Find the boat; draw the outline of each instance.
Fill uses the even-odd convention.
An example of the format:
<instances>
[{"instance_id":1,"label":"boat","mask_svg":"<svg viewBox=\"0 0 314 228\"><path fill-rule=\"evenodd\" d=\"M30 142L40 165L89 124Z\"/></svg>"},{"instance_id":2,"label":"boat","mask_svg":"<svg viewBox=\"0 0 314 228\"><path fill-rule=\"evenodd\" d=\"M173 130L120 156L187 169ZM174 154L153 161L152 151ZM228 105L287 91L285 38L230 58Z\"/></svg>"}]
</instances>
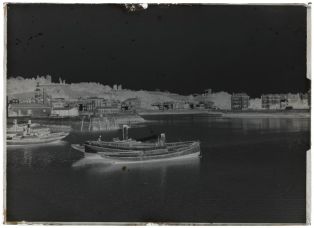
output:
<instances>
[{"instance_id":1,"label":"boat","mask_svg":"<svg viewBox=\"0 0 314 228\"><path fill-rule=\"evenodd\" d=\"M31 126L33 126L29 120L28 122L25 126L21 127L22 126L17 126L17 122L14 122L14 126L7 131L6 140L8 146L21 145L26 145L39 144L55 142L60 140L66 137L69 133L61 132L51 132L50 128L38 128L32 129ZM15 129L17 131L15 131L11 129Z\"/></svg>"},{"instance_id":2,"label":"boat","mask_svg":"<svg viewBox=\"0 0 314 228\"><path fill-rule=\"evenodd\" d=\"M187 158L198 157L200 156L200 141L169 142L171 143L166 143L165 133L161 134L156 142L147 142L139 141L129 138L128 137L128 127L124 125L123 128L123 138L122 140L114 138L112 141L102 141L100 137L98 140L92 141L87 141L82 144L72 144L71 147L76 150L81 152L87 157L94 155L98 155L103 158L110 162L115 163L144 162L160 161L167 160Z\"/></svg>"}]
</instances>

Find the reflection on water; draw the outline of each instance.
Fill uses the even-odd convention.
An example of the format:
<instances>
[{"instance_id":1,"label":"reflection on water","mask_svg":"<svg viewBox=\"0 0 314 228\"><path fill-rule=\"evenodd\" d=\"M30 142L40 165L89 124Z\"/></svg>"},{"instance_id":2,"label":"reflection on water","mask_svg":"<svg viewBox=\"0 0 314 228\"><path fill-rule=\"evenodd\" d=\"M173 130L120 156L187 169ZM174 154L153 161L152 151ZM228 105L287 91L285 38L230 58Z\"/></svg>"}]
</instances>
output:
<instances>
[{"instance_id":1,"label":"reflection on water","mask_svg":"<svg viewBox=\"0 0 314 228\"><path fill-rule=\"evenodd\" d=\"M27 166L31 166L32 162L32 151L27 148L26 148L23 153L24 157L23 155L23 163Z\"/></svg>"},{"instance_id":2,"label":"reflection on water","mask_svg":"<svg viewBox=\"0 0 314 228\"><path fill-rule=\"evenodd\" d=\"M283 129L291 131L300 131L309 127L308 124L310 123L305 119L301 119L298 121L293 120L295 119L287 118L282 119L270 118L271 119L263 118L259 119L253 118L249 118L247 119L241 119L237 120L241 123L241 128L245 131L252 129L264 130L264 129L268 130L272 130L276 129L281 130ZM236 120L232 122L235 124L238 124Z\"/></svg>"},{"instance_id":3,"label":"reflection on water","mask_svg":"<svg viewBox=\"0 0 314 228\"><path fill-rule=\"evenodd\" d=\"M120 131L102 132L73 132L61 143L7 148L7 203L8 219L14 221L96 221L201 222L305 222L305 152L310 146L310 119L274 118L250 118L242 119L210 118L202 116L182 116L148 116L149 121L129 130L129 136L136 138L166 132L166 141L200 140L202 157L191 160L177 160L165 162L143 163L134 163L115 165L109 164L103 159L97 156L84 158L81 153L72 149L70 145L97 138L100 133L105 141L122 135Z\"/></svg>"},{"instance_id":4,"label":"reflection on water","mask_svg":"<svg viewBox=\"0 0 314 228\"><path fill-rule=\"evenodd\" d=\"M172 160L138 163L134 163L114 164L107 161L98 155L95 156L83 158L73 164L72 167L76 169L85 169L90 174L103 175L112 173L123 170L121 171L129 172L130 170L140 172L148 172L152 171L157 172L161 172L161 176L164 176L167 171L167 169L177 167L187 169L192 169L199 170L200 161L200 157L195 157L191 159L182 159Z\"/></svg>"}]
</instances>

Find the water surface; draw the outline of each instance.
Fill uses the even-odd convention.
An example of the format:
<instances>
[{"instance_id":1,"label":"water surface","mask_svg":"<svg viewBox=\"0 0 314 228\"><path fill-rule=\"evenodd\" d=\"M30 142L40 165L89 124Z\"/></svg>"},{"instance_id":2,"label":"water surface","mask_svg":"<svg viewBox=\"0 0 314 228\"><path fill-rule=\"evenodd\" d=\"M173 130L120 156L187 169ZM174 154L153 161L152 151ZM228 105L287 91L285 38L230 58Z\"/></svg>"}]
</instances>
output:
<instances>
[{"instance_id":1,"label":"water surface","mask_svg":"<svg viewBox=\"0 0 314 228\"><path fill-rule=\"evenodd\" d=\"M212 222L221 223L252 222L305 223L306 155L310 142L310 119L274 118L248 118L240 119L212 118L191 115L187 116L149 116L150 121L130 129L129 136L134 137L146 136L153 133L166 133L167 141L200 140L201 144L202 159L161 163L115 166L109 165L101 159L85 158L78 152L70 148L70 143L80 143L88 139L96 139L100 133L87 133L73 132L63 142L38 146L7 148L7 220L12 221L115 222ZM119 131L101 132L103 139L108 140L122 135Z\"/></svg>"}]
</instances>

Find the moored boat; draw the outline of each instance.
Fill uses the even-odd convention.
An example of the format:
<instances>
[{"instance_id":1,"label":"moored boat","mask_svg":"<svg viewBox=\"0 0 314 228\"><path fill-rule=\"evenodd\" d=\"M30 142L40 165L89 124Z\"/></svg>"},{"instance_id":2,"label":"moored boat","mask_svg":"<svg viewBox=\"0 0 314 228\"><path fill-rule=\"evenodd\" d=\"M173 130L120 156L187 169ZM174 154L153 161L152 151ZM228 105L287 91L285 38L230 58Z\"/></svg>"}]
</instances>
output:
<instances>
[{"instance_id":1,"label":"moored boat","mask_svg":"<svg viewBox=\"0 0 314 228\"><path fill-rule=\"evenodd\" d=\"M142 162L159 161L172 159L187 158L196 157L200 156L200 142L198 141L174 142L170 143L166 143L165 134L161 134L160 138L155 142L145 142L133 140L127 137L127 127L123 126L123 139L121 140L115 139L109 142L101 141L101 139L94 141L87 141L81 145L77 144L73 144L72 148L81 152L86 156L91 156L92 154L96 154L109 161L115 163Z\"/></svg>"},{"instance_id":2,"label":"moored boat","mask_svg":"<svg viewBox=\"0 0 314 228\"><path fill-rule=\"evenodd\" d=\"M7 132L7 135L6 142L8 146L21 145L26 145L39 144L55 142L60 140L66 137L69 133L62 132L58 132L52 133L49 128L42 128L32 129L31 127L32 125L30 120L28 124L23 127L21 132L20 128L22 127L14 126L14 128L19 130L13 132L11 131Z\"/></svg>"}]
</instances>

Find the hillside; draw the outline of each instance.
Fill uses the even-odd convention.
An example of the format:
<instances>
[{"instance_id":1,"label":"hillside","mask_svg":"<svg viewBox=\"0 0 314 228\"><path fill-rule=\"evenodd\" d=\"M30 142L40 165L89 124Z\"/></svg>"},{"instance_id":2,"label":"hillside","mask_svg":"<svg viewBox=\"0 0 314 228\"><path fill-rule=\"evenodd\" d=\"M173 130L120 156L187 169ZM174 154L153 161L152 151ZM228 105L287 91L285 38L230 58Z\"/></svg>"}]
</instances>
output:
<instances>
[{"instance_id":1,"label":"hillside","mask_svg":"<svg viewBox=\"0 0 314 228\"><path fill-rule=\"evenodd\" d=\"M13 97L18 98L25 96L31 96L38 82L45 90L45 92L55 98L76 99L80 97L99 97L109 99L114 99L118 100L123 101L129 98L133 98L138 97L141 101L141 108L151 108L151 104L158 102L175 101L183 100L187 100L189 98L187 96L183 96L167 92L162 92L146 91L142 90L138 91L134 91L126 89L116 90L107 85L103 85L99 83L92 82L88 82L76 83L67 84L60 79L61 83L53 83L51 80L51 76L47 75L49 76L45 76L29 79L25 79L21 77L13 78L9 78L7 81L7 93L9 97Z\"/></svg>"}]
</instances>

